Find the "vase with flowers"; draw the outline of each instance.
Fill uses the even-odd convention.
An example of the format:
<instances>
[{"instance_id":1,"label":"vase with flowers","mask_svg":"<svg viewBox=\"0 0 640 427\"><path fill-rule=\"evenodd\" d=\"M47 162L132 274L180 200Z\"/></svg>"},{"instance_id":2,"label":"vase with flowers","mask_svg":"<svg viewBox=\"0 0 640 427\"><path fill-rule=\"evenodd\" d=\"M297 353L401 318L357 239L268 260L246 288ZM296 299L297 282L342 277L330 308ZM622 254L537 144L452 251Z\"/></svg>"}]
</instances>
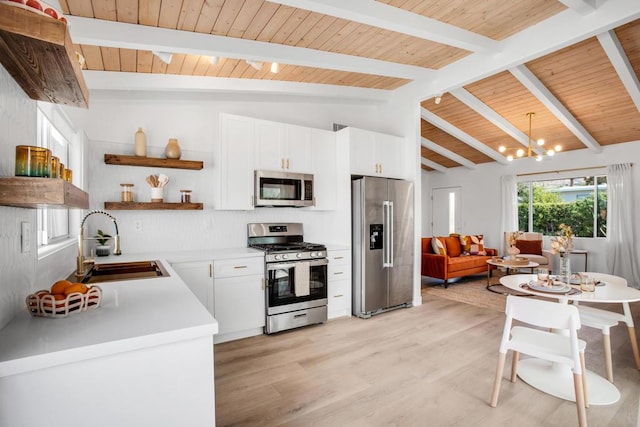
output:
<instances>
[{"instance_id":1,"label":"vase with flowers","mask_svg":"<svg viewBox=\"0 0 640 427\"><path fill-rule=\"evenodd\" d=\"M562 281L568 284L570 283L571 272L570 267L570 259L569 257L570 253L573 249L573 236L571 227L560 223L558 235L551 238L551 253L560 255L560 276Z\"/></svg>"},{"instance_id":2,"label":"vase with flowers","mask_svg":"<svg viewBox=\"0 0 640 427\"><path fill-rule=\"evenodd\" d=\"M509 256L508 260L515 260L520 251L516 246L516 242L524 233L521 231L516 231L508 233L507 238L509 247L507 248L507 252Z\"/></svg>"}]
</instances>

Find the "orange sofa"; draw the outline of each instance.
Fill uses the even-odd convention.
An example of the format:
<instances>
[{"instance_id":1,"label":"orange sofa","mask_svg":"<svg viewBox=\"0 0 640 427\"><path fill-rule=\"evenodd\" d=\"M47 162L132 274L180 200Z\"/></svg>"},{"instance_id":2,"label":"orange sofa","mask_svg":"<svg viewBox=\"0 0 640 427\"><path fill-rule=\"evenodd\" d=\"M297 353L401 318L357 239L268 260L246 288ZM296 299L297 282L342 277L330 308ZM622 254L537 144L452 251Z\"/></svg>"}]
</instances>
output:
<instances>
[{"instance_id":1,"label":"orange sofa","mask_svg":"<svg viewBox=\"0 0 640 427\"><path fill-rule=\"evenodd\" d=\"M496 268L487 264L486 261L497 255L497 250L490 248L482 248L486 255L478 254L466 254L460 243L459 236L437 237L444 244L446 252L444 255L436 254L432 247L431 237L426 237L422 238L421 262L421 275L432 277L444 280L444 287L448 288L448 279L487 272L488 267Z\"/></svg>"}]
</instances>

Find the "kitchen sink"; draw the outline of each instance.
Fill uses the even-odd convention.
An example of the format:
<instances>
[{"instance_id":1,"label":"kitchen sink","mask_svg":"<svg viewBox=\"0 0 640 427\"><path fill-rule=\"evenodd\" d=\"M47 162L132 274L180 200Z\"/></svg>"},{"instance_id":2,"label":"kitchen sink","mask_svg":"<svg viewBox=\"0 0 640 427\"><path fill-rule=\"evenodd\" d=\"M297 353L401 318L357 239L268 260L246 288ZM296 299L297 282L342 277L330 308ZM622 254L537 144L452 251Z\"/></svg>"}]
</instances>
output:
<instances>
[{"instance_id":1,"label":"kitchen sink","mask_svg":"<svg viewBox=\"0 0 640 427\"><path fill-rule=\"evenodd\" d=\"M162 277L168 277L169 275L163 265L157 260L142 261L115 263L94 264L87 274L81 280L82 283L97 283L110 281L144 279Z\"/></svg>"}]
</instances>

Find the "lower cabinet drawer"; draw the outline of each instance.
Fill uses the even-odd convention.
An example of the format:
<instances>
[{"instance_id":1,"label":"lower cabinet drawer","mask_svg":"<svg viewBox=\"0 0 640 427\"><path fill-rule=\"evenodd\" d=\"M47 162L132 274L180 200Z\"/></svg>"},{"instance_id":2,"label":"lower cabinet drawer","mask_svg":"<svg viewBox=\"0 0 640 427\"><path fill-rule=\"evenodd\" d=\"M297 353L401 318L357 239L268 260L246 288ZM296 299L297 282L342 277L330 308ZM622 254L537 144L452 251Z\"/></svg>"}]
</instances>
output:
<instances>
[{"instance_id":1,"label":"lower cabinet drawer","mask_svg":"<svg viewBox=\"0 0 640 427\"><path fill-rule=\"evenodd\" d=\"M349 316L351 312L351 281L349 280L328 281L328 312L329 318L332 318L342 316Z\"/></svg>"},{"instance_id":2,"label":"lower cabinet drawer","mask_svg":"<svg viewBox=\"0 0 640 427\"><path fill-rule=\"evenodd\" d=\"M214 260L213 269L213 278L233 277L251 275L257 275L264 274L264 258L260 257L254 257L252 258L245 258L222 260Z\"/></svg>"}]
</instances>

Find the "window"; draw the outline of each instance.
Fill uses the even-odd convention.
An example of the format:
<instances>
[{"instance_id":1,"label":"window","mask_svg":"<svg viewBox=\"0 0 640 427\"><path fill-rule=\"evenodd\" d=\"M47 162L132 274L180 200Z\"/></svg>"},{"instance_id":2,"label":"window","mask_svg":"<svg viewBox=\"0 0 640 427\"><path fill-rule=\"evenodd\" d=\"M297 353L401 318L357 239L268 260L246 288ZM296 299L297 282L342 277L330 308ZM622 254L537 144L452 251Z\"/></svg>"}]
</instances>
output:
<instances>
[{"instance_id":1,"label":"window","mask_svg":"<svg viewBox=\"0 0 640 427\"><path fill-rule=\"evenodd\" d=\"M41 208L37 210L37 225L38 231L37 236L38 248L63 241L69 238L69 209L63 208L50 209L46 208ZM38 145L44 147L48 148L52 151L52 155L58 157L61 163L69 166L69 142L52 124L39 108L37 117L38 135Z\"/></svg>"},{"instance_id":2,"label":"window","mask_svg":"<svg viewBox=\"0 0 640 427\"><path fill-rule=\"evenodd\" d=\"M564 223L571 226L573 233L576 237L606 237L607 205L607 187L606 176L587 176L561 179L524 182L518 183L518 222L520 231L529 231L540 232L546 235L556 235L559 229L559 225Z\"/></svg>"}]
</instances>

